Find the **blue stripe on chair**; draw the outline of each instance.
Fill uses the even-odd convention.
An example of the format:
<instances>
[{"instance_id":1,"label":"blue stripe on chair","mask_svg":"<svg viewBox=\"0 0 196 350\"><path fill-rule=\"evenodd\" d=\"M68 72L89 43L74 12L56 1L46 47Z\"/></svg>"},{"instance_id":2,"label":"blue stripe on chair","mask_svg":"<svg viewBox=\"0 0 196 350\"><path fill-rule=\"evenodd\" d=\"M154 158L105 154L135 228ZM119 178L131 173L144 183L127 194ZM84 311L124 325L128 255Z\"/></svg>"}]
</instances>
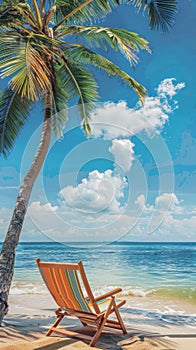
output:
<instances>
[{"instance_id":1,"label":"blue stripe on chair","mask_svg":"<svg viewBox=\"0 0 196 350\"><path fill-rule=\"evenodd\" d=\"M67 268L66 272L72 292L73 296L77 301L81 311L88 312L88 314L90 310L84 299L82 291L79 287L79 284L76 277L76 272L72 270L68 270Z\"/></svg>"}]
</instances>

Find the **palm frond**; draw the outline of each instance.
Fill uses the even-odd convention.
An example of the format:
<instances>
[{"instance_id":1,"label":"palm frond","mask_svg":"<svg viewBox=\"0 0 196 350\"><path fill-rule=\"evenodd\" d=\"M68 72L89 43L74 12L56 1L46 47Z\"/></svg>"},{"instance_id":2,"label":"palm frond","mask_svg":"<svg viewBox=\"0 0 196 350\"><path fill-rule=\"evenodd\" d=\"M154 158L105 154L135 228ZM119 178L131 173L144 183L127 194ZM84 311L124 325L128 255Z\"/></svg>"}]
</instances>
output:
<instances>
[{"instance_id":1,"label":"palm frond","mask_svg":"<svg viewBox=\"0 0 196 350\"><path fill-rule=\"evenodd\" d=\"M25 3L26 4L21 4L21 3L16 6L15 7L15 8L19 13L29 24L35 31L39 31L40 30L38 26L37 27L37 22L36 17L33 12L32 9L29 4Z\"/></svg>"},{"instance_id":2,"label":"palm frond","mask_svg":"<svg viewBox=\"0 0 196 350\"><path fill-rule=\"evenodd\" d=\"M165 32L168 31L169 27L171 27L174 25L175 17L177 10L177 1L175 0L149 0L151 1L145 0L128 0L128 3L131 3L135 6L140 9L147 10L148 14L149 24L151 29L160 29Z\"/></svg>"},{"instance_id":3,"label":"palm frond","mask_svg":"<svg viewBox=\"0 0 196 350\"><path fill-rule=\"evenodd\" d=\"M141 38L137 33L130 32L127 30L115 28L111 28L96 26L66 26L68 27L61 28L59 33L59 37L69 34L73 34L77 36L77 38L83 38L89 43L91 47L105 47L107 52L108 46L117 51L119 48L126 57L132 65L138 62L137 52L141 49L149 50L148 43L145 39Z\"/></svg>"},{"instance_id":4,"label":"palm frond","mask_svg":"<svg viewBox=\"0 0 196 350\"><path fill-rule=\"evenodd\" d=\"M52 8L48 11L44 17L44 25L47 26L51 20L51 19L54 15L54 14L56 11L56 6L54 6L56 5L52 6Z\"/></svg>"},{"instance_id":5,"label":"palm frond","mask_svg":"<svg viewBox=\"0 0 196 350\"><path fill-rule=\"evenodd\" d=\"M20 5L24 9L30 10L28 5L27 8L25 2L13 1L8 1L9 6L4 5L0 5L0 32L7 30L9 30L15 28L19 28L23 30L24 32L28 32L28 29L23 27L23 25L28 26L29 24L26 20L21 14L19 10L15 7Z\"/></svg>"},{"instance_id":6,"label":"palm frond","mask_svg":"<svg viewBox=\"0 0 196 350\"><path fill-rule=\"evenodd\" d=\"M169 28L173 26L175 21L175 14L177 10L177 2L175 1L166 0L162 1L161 0L157 0L153 3L152 1L149 5L149 11L148 9L149 17L149 23L151 28L153 29L157 28L157 29L161 28L160 29L166 32Z\"/></svg>"},{"instance_id":7,"label":"palm frond","mask_svg":"<svg viewBox=\"0 0 196 350\"><path fill-rule=\"evenodd\" d=\"M24 125L27 120L30 110L32 106L32 102L25 96L23 98L15 91L11 87L0 94L0 154L2 154L6 157L9 153L21 129Z\"/></svg>"},{"instance_id":8,"label":"palm frond","mask_svg":"<svg viewBox=\"0 0 196 350\"><path fill-rule=\"evenodd\" d=\"M55 90L53 93L53 103L52 124L52 128L54 135L58 138L62 137L62 131L65 126L68 116L68 95L67 90L62 79L62 67L57 66L59 65L54 65L55 75Z\"/></svg>"},{"instance_id":9,"label":"palm frond","mask_svg":"<svg viewBox=\"0 0 196 350\"><path fill-rule=\"evenodd\" d=\"M95 106L95 102L97 101L98 97L97 89L98 87L96 82L92 74L82 65L78 61L76 62L72 61L72 63L61 56L63 64L59 67L59 73L61 77L62 83L67 92L69 100L75 97L79 97L78 102L79 111L81 118L83 122L83 126L86 133L89 134L90 132L89 119L90 121L90 113Z\"/></svg>"},{"instance_id":10,"label":"palm frond","mask_svg":"<svg viewBox=\"0 0 196 350\"><path fill-rule=\"evenodd\" d=\"M0 44L1 48L0 57L0 66L1 76L5 77L6 76L15 75L12 79L12 88L19 93L22 97L26 96L33 101L37 99L41 91L46 90L50 87L50 71L45 62L43 56L43 52L38 51L41 49L33 47L31 40L33 40L31 35L24 38L16 34L8 36L3 34L0 38Z\"/></svg>"},{"instance_id":11,"label":"palm frond","mask_svg":"<svg viewBox=\"0 0 196 350\"><path fill-rule=\"evenodd\" d=\"M24 0L2 0L0 4L0 15L1 17L4 11L7 14L11 8L13 9L15 5L22 4L22 5L26 4L26 1Z\"/></svg>"},{"instance_id":12,"label":"palm frond","mask_svg":"<svg viewBox=\"0 0 196 350\"><path fill-rule=\"evenodd\" d=\"M75 47L71 49L66 49L65 54L69 60L69 61L73 60L75 62L81 62L84 64L91 64L96 67L104 71L110 76L115 76L119 78L124 82L134 89L141 101L142 102L146 94L146 92L145 88L129 75L109 60L104 57L103 56L92 51L82 46L78 47Z\"/></svg>"},{"instance_id":13,"label":"palm frond","mask_svg":"<svg viewBox=\"0 0 196 350\"><path fill-rule=\"evenodd\" d=\"M73 15L69 17L66 23L69 24L80 24L85 22L89 22L92 23L92 22L97 20L97 19L105 17L107 14L111 12L112 7L116 6L118 1L114 0L94 0L86 6L77 11L75 11L78 7L78 10L82 4L85 3L85 0L81 1L82 0L69 1L71 0L55 0L54 3L57 7L57 10L54 16L55 23L57 23L61 21L64 17L69 16L70 13L74 11Z\"/></svg>"},{"instance_id":14,"label":"palm frond","mask_svg":"<svg viewBox=\"0 0 196 350\"><path fill-rule=\"evenodd\" d=\"M28 25L36 31L40 31L39 27L37 27L37 22L33 12L29 4L25 1L7 1L9 2L7 3L11 5L5 5L4 4L0 6L0 20L6 20L12 22L16 20L20 20L22 22L27 22L27 26Z\"/></svg>"},{"instance_id":15,"label":"palm frond","mask_svg":"<svg viewBox=\"0 0 196 350\"><path fill-rule=\"evenodd\" d=\"M6 6L4 7L14 6L16 4L22 3L26 3L26 0L2 0L1 3L0 7L1 6Z\"/></svg>"},{"instance_id":16,"label":"palm frond","mask_svg":"<svg viewBox=\"0 0 196 350\"><path fill-rule=\"evenodd\" d=\"M39 9L38 4L36 0L32 0L33 5L35 12L36 17L38 26L40 27L38 28L42 28L42 23L41 14Z\"/></svg>"},{"instance_id":17,"label":"palm frond","mask_svg":"<svg viewBox=\"0 0 196 350\"><path fill-rule=\"evenodd\" d=\"M0 26L8 26L13 23L18 19L20 14L19 13L14 7L14 1L8 1L8 4L6 5L4 4L0 5ZM15 4L16 5L18 2L15 3Z\"/></svg>"},{"instance_id":18,"label":"palm frond","mask_svg":"<svg viewBox=\"0 0 196 350\"><path fill-rule=\"evenodd\" d=\"M9 28L13 28L15 21L13 18L1 18L0 16L0 30L8 30Z\"/></svg>"}]
</instances>

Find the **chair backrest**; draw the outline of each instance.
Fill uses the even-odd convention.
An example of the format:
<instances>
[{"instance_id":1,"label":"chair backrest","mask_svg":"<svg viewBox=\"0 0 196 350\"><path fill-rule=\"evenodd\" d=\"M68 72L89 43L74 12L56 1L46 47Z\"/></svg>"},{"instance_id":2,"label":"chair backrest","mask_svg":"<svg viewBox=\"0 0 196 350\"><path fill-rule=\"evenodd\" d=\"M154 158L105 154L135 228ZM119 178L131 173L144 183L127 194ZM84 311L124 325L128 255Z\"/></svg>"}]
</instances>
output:
<instances>
[{"instance_id":1,"label":"chair backrest","mask_svg":"<svg viewBox=\"0 0 196 350\"><path fill-rule=\"evenodd\" d=\"M37 259L37 264L42 277L46 285L57 304L65 309L85 312L92 313L92 312L84 296L81 285L80 280L82 280L87 296L93 304L94 298L86 277L82 263L81 261L76 264L70 264L47 262L41 262L40 259ZM98 309L94 311L99 311Z\"/></svg>"}]
</instances>

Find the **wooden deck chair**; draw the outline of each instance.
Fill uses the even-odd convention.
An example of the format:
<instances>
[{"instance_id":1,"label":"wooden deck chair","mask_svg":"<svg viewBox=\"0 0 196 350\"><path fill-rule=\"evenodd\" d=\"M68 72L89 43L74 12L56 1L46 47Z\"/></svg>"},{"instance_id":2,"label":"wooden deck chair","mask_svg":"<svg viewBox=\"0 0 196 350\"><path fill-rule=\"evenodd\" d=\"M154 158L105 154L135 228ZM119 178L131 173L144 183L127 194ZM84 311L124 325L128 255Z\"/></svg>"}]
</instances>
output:
<instances>
[{"instance_id":1,"label":"wooden deck chair","mask_svg":"<svg viewBox=\"0 0 196 350\"><path fill-rule=\"evenodd\" d=\"M104 327L109 327L117 330L121 330L125 335L127 332L118 309L127 302L124 300L119 301L115 300L115 295L123 290L120 287L99 297L94 297L87 279L82 262L81 261L76 264L70 264L47 262L42 262L37 258L37 264L43 279L51 294L59 307L56 312L57 319L49 330L46 335L48 336L53 332L58 332L70 337L74 337L90 341L89 345L94 346L101 334ZM91 336L88 334L77 332L56 328L64 316L76 316L84 326L90 326L90 328L94 330L94 334ZM113 312L116 316L117 320L108 319ZM85 292L86 298L84 295Z\"/></svg>"}]
</instances>

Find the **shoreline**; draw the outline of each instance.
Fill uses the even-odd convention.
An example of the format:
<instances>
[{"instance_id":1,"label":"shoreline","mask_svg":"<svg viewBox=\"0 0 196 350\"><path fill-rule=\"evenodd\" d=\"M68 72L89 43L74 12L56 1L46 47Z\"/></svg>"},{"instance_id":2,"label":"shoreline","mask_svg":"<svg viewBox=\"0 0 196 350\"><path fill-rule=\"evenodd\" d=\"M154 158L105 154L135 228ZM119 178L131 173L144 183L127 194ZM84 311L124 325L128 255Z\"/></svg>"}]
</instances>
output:
<instances>
[{"instance_id":1,"label":"shoreline","mask_svg":"<svg viewBox=\"0 0 196 350\"><path fill-rule=\"evenodd\" d=\"M179 316L166 315L162 318L158 317L158 313L154 312L150 306L145 305L145 310L137 306L135 302L135 298L127 297L127 307L121 309L121 313L129 334L125 335L118 333L120 335L103 334L97 343L95 349L108 349L115 350L119 349L126 350L164 350L168 349L192 350L196 350L196 323L191 325L187 323L188 319L192 316ZM5 350L25 350L38 349L42 350L69 349L92 349L84 342L71 338L57 337L55 333L50 337L46 337L45 334L50 325L54 322L55 318L54 312L56 305L50 295L37 295L27 294L29 295L10 296L10 309L9 313L4 320L3 325L0 329L0 349ZM81 327L80 323L75 318L71 318L62 320L62 326L65 325Z\"/></svg>"}]
</instances>

